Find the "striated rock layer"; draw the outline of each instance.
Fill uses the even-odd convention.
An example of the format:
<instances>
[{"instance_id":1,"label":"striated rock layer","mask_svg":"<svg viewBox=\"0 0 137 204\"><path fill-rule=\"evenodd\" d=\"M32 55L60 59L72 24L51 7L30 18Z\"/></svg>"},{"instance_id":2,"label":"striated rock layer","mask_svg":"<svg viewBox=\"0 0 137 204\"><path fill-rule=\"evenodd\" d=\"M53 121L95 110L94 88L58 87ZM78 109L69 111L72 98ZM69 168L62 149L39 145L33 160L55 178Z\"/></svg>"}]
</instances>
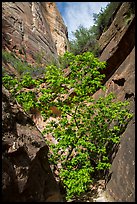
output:
<instances>
[{"instance_id":1,"label":"striated rock layer","mask_svg":"<svg viewBox=\"0 0 137 204\"><path fill-rule=\"evenodd\" d=\"M68 48L67 28L64 24L63 20L56 6L56 2L2 2L2 38L3 48L7 48L12 51L16 52L16 54L21 54L21 57L26 59L27 61L33 63L37 58L41 54L43 62L56 61L59 54L63 54Z\"/></svg>"}]
</instances>

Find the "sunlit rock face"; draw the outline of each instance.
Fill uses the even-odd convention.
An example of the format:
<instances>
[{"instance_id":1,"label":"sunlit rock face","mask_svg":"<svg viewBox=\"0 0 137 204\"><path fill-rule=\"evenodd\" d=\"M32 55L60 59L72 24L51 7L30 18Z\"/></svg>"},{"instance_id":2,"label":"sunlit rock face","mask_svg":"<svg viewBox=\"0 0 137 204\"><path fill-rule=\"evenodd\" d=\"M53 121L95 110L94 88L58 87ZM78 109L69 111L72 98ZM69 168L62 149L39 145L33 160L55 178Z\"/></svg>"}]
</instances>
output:
<instances>
[{"instance_id":1,"label":"sunlit rock face","mask_svg":"<svg viewBox=\"0 0 137 204\"><path fill-rule=\"evenodd\" d=\"M51 60L56 61L59 54L63 54L68 48L67 28L64 24L63 20L56 6L56 2L2 2L2 38L3 48L7 48L12 51L17 52L15 53L21 55L22 58L27 59L28 62L34 62L37 58L38 53L42 55L42 60L45 64L45 62L50 62Z\"/></svg>"},{"instance_id":2,"label":"sunlit rock face","mask_svg":"<svg viewBox=\"0 0 137 204\"><path fill-rule=\"evenodd\" d=\"M67 36L68 38L68 32L66 26L64 26L64 23L61 16L60 15L59 11L58 11L55 3L54 2L50 2L46 3L47 2L42 2L40 3L44 6L42 7L46 7L47 12L44 13L46 17L47 21L48 20L52 36L55 43L57 49L57 53L60 55L62 55L66 50L67 52L68 46L68 42L66 38Z\"/></svg>"}]
</instances>

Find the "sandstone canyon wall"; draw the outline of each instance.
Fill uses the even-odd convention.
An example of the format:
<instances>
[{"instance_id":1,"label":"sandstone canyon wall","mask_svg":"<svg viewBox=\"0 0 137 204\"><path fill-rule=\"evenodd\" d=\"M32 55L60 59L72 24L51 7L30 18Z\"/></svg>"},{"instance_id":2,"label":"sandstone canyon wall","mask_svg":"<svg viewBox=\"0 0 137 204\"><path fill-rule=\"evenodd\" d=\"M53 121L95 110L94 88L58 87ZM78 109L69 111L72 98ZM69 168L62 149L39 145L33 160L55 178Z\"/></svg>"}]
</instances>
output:
<instances>
[{"instance_id":1,"label":"sandstone canyon wall","mask_svg":"<svg viewBox=\"0 0 137 204\"><path fill-rule=\"evenodd\" d=\"M50 167L47 154L49 150L47 145L45 144L45 140L31 119L24 112L18 105L7 90L2 86L2 202L38 202L63 201L63 199L58 186Z\"/></svg>"},{"instance_id":2,"label":"sandstone canyon wall","mask_svg":"<svg viewBox=\"0 0 137 204\"><path fill-rule=\"evenodd\" d=\"M102 53L99 59L107 62L107 69L105 70L106 78L104 82L107 88L105 92L100 90L95 93L93 97L97 98L101 95L106 95L110 92L113 92L116 96L118 100L122 101L126 100L130 102L130 110L134 115L133 119L129 123L125 131L121 136L121 141L118 150L118 152L113 155L112 160L113 160L111 169L110 169L108 181L106 188L106 194L110 196L113 201L118 202L135 202L135 15L130 12L131 6L131 2L123 2L116 15L112 23L106 32L102 34L99 40L100 46L102 50Z\"/></svg>"},{"instance_id":3,"label":"sandstone canyon wall","mask_svg":"<svg viewBox=\"0 0 137 204\"><path fill-rule=\"evenodd\" d=\"M48 149L40 133L36 127L17 105L14 101L10 101L10 96L3 87L3 143L2 147L3 155L3 201L10 201L63 201L59 189L50 169L47 157ZM67 30L59 13L56 8L55 3L49 2L2 2L2 37L3 49L14 50L18 55L20 47L24 47L27 54L27 61L31 62L35 62L35 54L40 51L44 52L43 61L48 63L50 59L57 59L58 55L63 53L68 49ZM106 32L101 35L99 42L101 49L101 53L100 60L107 61L107 69L105 70L106 78L104 82L107 88L105 92L99 90L94 94L94 98L98 98L101 95L107 95L110 91L114 92L119 100L128 100L130 103L130 108L131 112L135 113L135 15L130 14L131 5L130 2L123 2L116 15L113 21ZM106 186L106 196L110 197L110 200L126 202L135 202L135 117L129 123L125 131L121 136L121 141L118 150L114 154L112 158L112 165L108 177L108 182ZM42 131L44 124L41 115L38 114L34 120L38 128Z\"/></svg>"},{"instance_id":4,"label":"sandstone canyon wall","mask_svg":"<svg viewBox=\"0 0 137 204\"><path fill-rule=\"evenodd\" d=\"M11 96L11 94L2 86L2 202L40 202L63 201L63 199L57 183L50 167L47 155L48 153L48 147L45 143L45 140L40 132L30 118L15 101ZM43 52L43 63L47 63L51 61L56 61L59 55L64 53L68 48L67 29L57 8L55 3L51 2L2 2L2 48L21 57L23 59L30 63L35 63L37 53ZM10 73L16 73L12 68ZM21 55L20 49L22 53Z\"/></svg>"},{"instance_id":5,"label":"sandstone canyon wall","mask_svg":"<svg viewBox=\"0 0 137 204\"><path fill-rule=\"evenodd\" d=\"M59 54L63 54L68 48L67 29L59 12L56 6L56 3L52 2L3 2L2 5L2 44L3 48L7 48L12 51L19 55L19 50L23 51L21 57L23 58L25 53L27 62L34 62L36 58L37 53L43 53L42 57L43 63L47 63L51 61L56 61Z\"/></svg>"}]
</instances>

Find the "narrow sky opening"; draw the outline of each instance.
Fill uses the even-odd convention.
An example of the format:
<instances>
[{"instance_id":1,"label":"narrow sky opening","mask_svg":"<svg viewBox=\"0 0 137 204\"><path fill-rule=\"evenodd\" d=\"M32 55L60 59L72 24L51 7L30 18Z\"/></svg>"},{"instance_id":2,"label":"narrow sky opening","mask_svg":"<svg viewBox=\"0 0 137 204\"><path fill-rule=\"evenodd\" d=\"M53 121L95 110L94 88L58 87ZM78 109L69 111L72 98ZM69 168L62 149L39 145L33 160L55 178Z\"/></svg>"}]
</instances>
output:
<instances>
[{"instance_id":1,"label":"narrow sky opening","mask_svg":"<svg viewBox=\"0 0 137 204\"><path fill-rule=\"evenodd\" d=\"M94 25L93 17L93 13L99 13L101 9L101 8L105 8L108 4L110 2L56 2L58 9L60 12L64 21L64 22L68 29L68 34L69 40L75 39L72 33L76 31L80 25L84 26L85 28L89 28Z\"/></svg>"}]
</instances>

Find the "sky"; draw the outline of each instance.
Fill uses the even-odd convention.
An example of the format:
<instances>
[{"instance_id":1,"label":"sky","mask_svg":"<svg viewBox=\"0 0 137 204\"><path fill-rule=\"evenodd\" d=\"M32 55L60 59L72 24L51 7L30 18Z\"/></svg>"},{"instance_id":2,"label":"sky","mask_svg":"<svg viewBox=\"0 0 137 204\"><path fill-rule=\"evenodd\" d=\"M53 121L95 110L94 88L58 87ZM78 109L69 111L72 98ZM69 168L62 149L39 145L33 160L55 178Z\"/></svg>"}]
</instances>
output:
<instances>
[{"instance_id":1,"label":"sky","mask_svg":"<svg viewBox=\"0 0 137 204\"><path fill-rule=\"evenodd\" d=\"M101 9L101 8L105 8L109 2L56 2L58 9L60 12L65 24L66 25L68 30L68 34L69 40L75 39L72 33L72 30L74 33L76 29L77 30L80 25L85 26L83 27L87 28L91 27L94 23L93 18L93 13L99 13Z\"/></svg>"}]
</instances>

